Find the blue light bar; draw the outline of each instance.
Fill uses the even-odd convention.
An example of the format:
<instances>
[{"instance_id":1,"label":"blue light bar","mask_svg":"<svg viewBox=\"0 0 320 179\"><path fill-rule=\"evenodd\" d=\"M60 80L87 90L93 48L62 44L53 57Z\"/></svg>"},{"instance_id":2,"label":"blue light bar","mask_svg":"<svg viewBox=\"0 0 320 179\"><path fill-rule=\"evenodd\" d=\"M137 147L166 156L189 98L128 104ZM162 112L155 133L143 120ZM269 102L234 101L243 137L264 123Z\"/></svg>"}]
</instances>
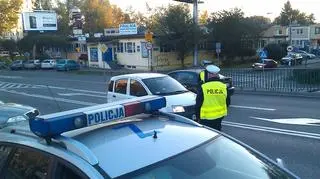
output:
<instances>
[{"instance_id":1,"label":"blue light bar","mask_svg":"<svg viewBox=\"0 0 320 179\"><path fill-rule=\"evenodd\" d=\"M82 128L109 122L123 119L124 118L144 113L151 113L160 109L166 106L166 101L164 97L152 96L146 96L133 99L99 105L73 110L57 113L41 116L39 116L35 119L29 121L30 128L32 132L41 137L47 138L51 138L59 135L62 133Z\"/></svg>"}]
</instances>

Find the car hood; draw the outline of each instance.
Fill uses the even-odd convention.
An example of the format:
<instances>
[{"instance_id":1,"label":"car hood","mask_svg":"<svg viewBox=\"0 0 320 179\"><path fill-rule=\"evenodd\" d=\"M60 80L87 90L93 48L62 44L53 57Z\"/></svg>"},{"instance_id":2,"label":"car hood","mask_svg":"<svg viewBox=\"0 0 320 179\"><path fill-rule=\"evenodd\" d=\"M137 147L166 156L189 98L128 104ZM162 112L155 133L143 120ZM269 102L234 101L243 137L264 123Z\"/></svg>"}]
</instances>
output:
<instances>
[{"instance_id":1,"label":"car hood","mask_svg":"<svg viewBox=\"0 0 320 179\"><path fill-rule=\"evenodd\" d=\"M166 103L167 103L166 107L161 109L161 111L166 112L173 112L172 110L172 106L192 106L196 104L196 94L192 92L188 92L184 93L175 95L165 96L164 96L166 99Z\"/></svg>"}]
</instances>

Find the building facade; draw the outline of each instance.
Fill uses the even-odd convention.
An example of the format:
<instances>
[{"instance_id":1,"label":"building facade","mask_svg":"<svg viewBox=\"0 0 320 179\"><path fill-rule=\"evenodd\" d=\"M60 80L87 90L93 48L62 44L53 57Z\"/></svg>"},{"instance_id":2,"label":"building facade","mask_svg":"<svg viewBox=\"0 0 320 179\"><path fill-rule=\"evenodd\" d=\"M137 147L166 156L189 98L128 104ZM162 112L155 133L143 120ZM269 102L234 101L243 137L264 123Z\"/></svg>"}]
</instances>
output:
<instances>
[{"instance_id":1,"label":"building facade","mask_svg":"<svg viewBox=\"0 0 320 179\"><path fill-rule=\"evenodd\" d=\"M288 40L289 42L291 39L291 45L296 47L300 49L309 49L310 45L310 26L294 26L292 27L288 27L288 31L289 35ZM291 33L290 31L291 28Z\"/></svg>"},{"instance_id":2,"label":"building facade","mask_svg":"<svg viewBox=\"0 0 320 179\"><path fill-rule=\"evenodd\" d=\"M319 49L320 45L320 24L313 24L315 25L311 25L310 28L310 45L311 49Z\"/></svg>"},{"instance_id":3,"label":"building facade","mask_svg":"<svg viewBox=\"0 0 320 179\"><path fill-rule=\"evenodd\" d=\"M259 48L262 48L269 44L274 43L275 43L279 44L287 41L288 35L287 31L287 27L278 25L273 25L275 26L272 26L263 32L259 43Z\"/></svg>"},{"instance_id":4,"label":"building facade","mask_svg":"<svg viewBox=\"0 0 320 179\"><path fill-rule=\"evenodd\" d=\"M151 50L150 56L146 46L146 42L144 38L144 34L137 35L126 35L118 36L111 38L104 39L97 42L87 42L88 60L89 67L98 68L103 68L110 69L112 63L116 63L120 66L124 68L136 70L168 70L177 68L182 66L181 60L179 60L177 52L173 49L168 48L164 46L158 46L154 45ZM203 49L199 51L199 60L209 60L214 61L214 52ZM191 52L184 60L184 66L192 66L193 56Z\"/></svg>"}]
</instances>

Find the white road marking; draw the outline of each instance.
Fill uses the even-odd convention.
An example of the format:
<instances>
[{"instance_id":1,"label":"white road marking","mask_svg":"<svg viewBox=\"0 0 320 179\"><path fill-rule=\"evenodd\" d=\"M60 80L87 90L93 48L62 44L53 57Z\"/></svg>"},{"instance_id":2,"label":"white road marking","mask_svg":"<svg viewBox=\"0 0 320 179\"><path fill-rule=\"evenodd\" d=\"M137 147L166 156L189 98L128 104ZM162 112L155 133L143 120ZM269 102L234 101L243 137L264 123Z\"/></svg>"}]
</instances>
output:
<instances>
[{"instance_id":1,"label":"white road marking","mask_svg":"<svg viewBox=\"0 0 320 179\"><path fill-rule=\"evenodd\" d=\"M68 88L60 87L52 86L38 85L39 86L45 87L48 88L48 87L52 89L68 90L72 91L81 92L88 93L92 93L106 95L106 92L94 91L90 90L76 89L72 88Z\"/></svg>"},{"instance_id":2,"label":"white road marking","mask_svg":"<svg viewBox=\"0 0 320 179\"><path fill-rule=\"evenodd\" d=\"M319 126L320 126L320 119L304 118L293 118L277 119L271 119L256 117L252 117L252 116L249 118L260 120L271 122L279 123L283 124L287 124L302 125Z\"/></svg>"},{"instance_id":3,"label":"white road marking","mask_svg":"<svg viewBox=\"0 0 320 179\"><path fill-rule=\"evenodd\" d=\"M58 98L49 96L34 94L30 94L23 92L19 92L12 90L8 90L0 89L0 91L1 91L13 94L21 95L25 96L38 98L43 99L49 100L62 102L74 104L88 106L97 105L97 103L86 102L82 101L73 100L62 98Z\"/></svg>"},{"instance_id":4,"label":"white road marking","mask_svg":"<svg viewBox=\"0 0 320 179\"><path fill-rule=\"evenodd\" d=\"M267 108L258 107L248 106L243 106L235 105L231 105L228 107L239 108L246 109L261 110L270 111L274 111L277 109Z\"/></svg>"},{"instance_id":5,"label":"white road marking","mask_svg":"<svg viewBox=\"0 0 320 179\"><path fill-rule=\"evenodd\" d=\"M11 79L20 79L23 77L19 76L10 76L0 75L0 78Z\"/></svg>"},{"instance_id":6,"label":"white road marking","mask_svg":"<svg viewBox=\"0 0 320 179\"><path fill-rule=\"evenodd\" d=\"M95 91L89 90L78 89L72 88L67 88L54 86L44 85L35 85L29 84L17 83L1 82L0 80L0 88L4 89L9 87L10 85L10 88L48 88L52 89L67 90L78 92L86 93L90 93L106 95L106 92Z\"/></svg>"},{"instance_id":7,"label":"white road marking","mask_svg":"<svg viewBox=\"0 0 320 179\"><path fill-rule=\"evenodd\" d=\"M320 140L320 134L315 133L311 133L298 131L289 130L276 128L266 127L259 126L246 124L236 123L235 122L223 121L222 123L223 125L238 128L249 129L251 130L267 132L272 133L281 134L285 135L302 137L307 138L316 139Z\"/></svg>"},{"instance_id":8,"label":"white road marking","mask_svg":"<svg viewBox=\"0 0 320 179\"><path fill-rule=\"evenodd\" d=\"M57 93L58 95L63 96L88 96L92 97L105 98L107 99L107 96L97 95L92 94L80 93Z\"/></svg>"}]
</instances>

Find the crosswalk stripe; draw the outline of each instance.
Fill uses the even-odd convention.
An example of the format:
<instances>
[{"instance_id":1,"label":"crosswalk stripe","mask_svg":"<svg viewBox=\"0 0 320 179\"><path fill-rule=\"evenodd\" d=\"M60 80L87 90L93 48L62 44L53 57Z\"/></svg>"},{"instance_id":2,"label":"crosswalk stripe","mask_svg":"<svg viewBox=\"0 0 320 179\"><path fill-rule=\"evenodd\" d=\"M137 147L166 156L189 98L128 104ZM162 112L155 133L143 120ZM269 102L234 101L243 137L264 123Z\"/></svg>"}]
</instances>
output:
<instances>
[{"instance_id":1,"label":"crosswalk stripe","mask_svg":"<svg viewBox=\"0 0 320 179\"><path fill-rule=\"evenodd\" d=\"M24 88L42 88L45 86L37 85L27 84L17 83L1 82L0 83L0 89L11 89L15 88L19 89Z\"/></svg>"},{"instance_id":2,"label":"crosswalk stripe","mask_svg":"<svg viewBox=\"0 0 320 179\"><path fill-rule=\"evenodd\" d=\"M12 84L8 83L3 85L2 84L1 88L6 88Z\"/></svg>"}]
</instances>

